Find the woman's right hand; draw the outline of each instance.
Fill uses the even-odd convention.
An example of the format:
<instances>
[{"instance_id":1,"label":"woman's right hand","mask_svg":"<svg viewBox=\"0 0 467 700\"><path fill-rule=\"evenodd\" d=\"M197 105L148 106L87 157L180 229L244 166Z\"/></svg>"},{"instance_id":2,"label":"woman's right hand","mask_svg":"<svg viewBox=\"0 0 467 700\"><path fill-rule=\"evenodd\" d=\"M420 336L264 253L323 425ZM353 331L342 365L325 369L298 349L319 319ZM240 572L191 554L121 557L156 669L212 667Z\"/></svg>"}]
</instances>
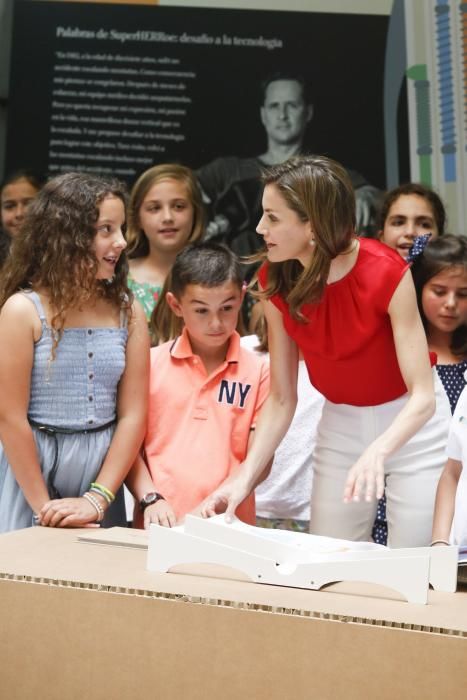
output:
<instances>
[{"instance_id":1,"label":"woman's right hand","mask_svg":"<svg viewBox=\"0 0 467 700\"><path fill-rule=\"evenodd\" d=\"M345 486L343 497L344 502L348 503L352 501L357 502L361 500L368 502L382 498L384 491L384 456L378 448L376 444L372 442L353 466L349 470Z\"/></svg>"},{"instance_id":2,"label":"woman's right hand","mask_svg":"<svg viewBox=\"0 0 467 700\"><path fill-rule=\"evenodd\" d=\"M207 518L214 516L218 514L225 513L225 520L230 523L235 515L236 508L248 497L250 490L239 475L233 475L228 478L201 503L198 509L202 517Z\"/></svg>"}]
</instances>

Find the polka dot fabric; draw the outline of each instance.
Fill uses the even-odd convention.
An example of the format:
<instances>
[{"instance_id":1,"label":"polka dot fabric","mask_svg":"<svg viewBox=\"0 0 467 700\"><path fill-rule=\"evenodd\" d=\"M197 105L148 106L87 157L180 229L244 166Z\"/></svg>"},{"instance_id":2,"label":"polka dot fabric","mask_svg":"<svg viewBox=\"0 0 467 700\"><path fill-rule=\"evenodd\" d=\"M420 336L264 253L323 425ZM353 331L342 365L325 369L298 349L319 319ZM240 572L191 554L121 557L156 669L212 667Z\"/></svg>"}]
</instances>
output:
<instances>
[{"instance_id":1,"label":"polka dot fabric","mask_svg":"<svg viewBox=\"0 0 467 700\"><path fill-rule=\"evenodd\" d=\"M456 364L442 365L436 365L436 370L448 397L450 404L451 411L453 414L460 395L467 381L467 360ZM388 530L386 515L386 497L384 496L378 503L377 512L372 532L372 538L376 543L386 545Z\"/></svg>"},{"instance_id":2,"label":"polka dot fabric","mask_svg":"<svg viewBox=\"0 0 467 700\"><path fill-rule=\"evenodd\" d=\"M466 383L464 375L467 369L467 359L457 364L441 365L436 365L436 370L445 390L449 400L452 414L453 413L460 395Z\"/></svg>"},{"instance_id":3,"label":"polka dot fabric","mask_svg":"<svg viewBox=\"0 0 467 700\"><path fill-rule=\"evenodd\" d=\"M388 527L386 513L386 497L385 495L378 501L377 512L372 532L372 538L374 542L378 544L387 545L388 531Z\"/></svg>"}]
</instances>

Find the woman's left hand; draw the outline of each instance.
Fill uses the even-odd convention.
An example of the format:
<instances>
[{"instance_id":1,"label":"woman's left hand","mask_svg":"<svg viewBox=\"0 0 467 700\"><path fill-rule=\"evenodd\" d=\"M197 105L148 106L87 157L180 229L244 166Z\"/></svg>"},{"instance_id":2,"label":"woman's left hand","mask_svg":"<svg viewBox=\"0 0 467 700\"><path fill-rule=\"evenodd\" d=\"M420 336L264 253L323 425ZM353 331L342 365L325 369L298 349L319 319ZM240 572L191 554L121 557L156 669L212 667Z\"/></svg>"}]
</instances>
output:
<instances>
[{"instance_id":1,"label":"woman's left hand","mask_svg":"<svg viewBox=\"0 0 467 700\"><path fill-rule=\"evenodd\" d=\"M353 501L357 502L363 499L369 503L373 500L382 498L384 491L384 457L373 443L365 451L355 464L350 468L345 485L343 500L347 503Z\"/></svg>"},{"instance_id":2,"label":"woman's left hand","mask_svg":"<svg viewBox=\"0 0 467 700\"><path fill-rule=\"evenodd\" d=\"M43 526L52 527L68 527L72 528L89 527L98 527L96 510L92 504L82 497L76 498L67 498L50 500L43 506L38 514L38 524Z\"/></svg>"}]
</instances>

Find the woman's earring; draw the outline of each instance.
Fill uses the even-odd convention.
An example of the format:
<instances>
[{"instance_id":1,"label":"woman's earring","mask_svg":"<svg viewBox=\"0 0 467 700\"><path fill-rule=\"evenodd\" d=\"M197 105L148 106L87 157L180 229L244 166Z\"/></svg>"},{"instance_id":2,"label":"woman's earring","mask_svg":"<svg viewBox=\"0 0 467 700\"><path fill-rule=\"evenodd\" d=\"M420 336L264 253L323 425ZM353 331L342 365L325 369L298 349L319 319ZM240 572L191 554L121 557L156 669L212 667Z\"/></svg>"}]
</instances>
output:
<instances>
[{"instance_id":1,"label":"woman's earring","mask_svg":"<svg viewBox=\"0 0 467 700\"><path fill-rule=\"evenodd\" d=\"M311 246L315 245L315 239L313 238L311 238L309 242L310 247Z\"/></svg>"}]
</instances>

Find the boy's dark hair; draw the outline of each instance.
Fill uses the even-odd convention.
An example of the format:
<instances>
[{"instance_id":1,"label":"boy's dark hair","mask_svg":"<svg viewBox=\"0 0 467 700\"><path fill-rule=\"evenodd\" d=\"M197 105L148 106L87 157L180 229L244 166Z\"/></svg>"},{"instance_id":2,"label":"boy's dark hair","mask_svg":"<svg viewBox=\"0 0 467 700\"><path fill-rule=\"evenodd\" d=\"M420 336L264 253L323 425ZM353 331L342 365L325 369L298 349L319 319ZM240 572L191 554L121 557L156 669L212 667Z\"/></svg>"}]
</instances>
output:
<instances>
[{"instance_id":1,"label":"boy's dark hair","mask_svg":"<svg viewBox=\"0 0 467 700\"><path fill-rule=\"evenodd\" d=\"M413 262L412 271L420 314L426 330L427 321L423 310L422 299L423 289L427 282L441 272L451 267L462 267L467 273L467 237L450 234L445 234L441 237L430 241L420 256ZM463 324L453 332L451 350L456 355L463 356L467 355L467 326Z\"/></svg>"},{"instance_id":2,"label":"boy's dark hair","mask_svg":"<svg viewBox=\"0 0 467 700\"><path fill-rule=\"evenodd\" d=\"M231 250L222 244L207 242L202 242L188 245L177 255L172 269L165 282L158 302L152 314L150 324L153 341L158 344L174 338L181 333L182 320L173 314L166 300L166 293L170 292L180 299L188 285L199 285L210 289L231 281L241 289L244 281L244 277L239 260Z\"/></svg>"},{"instance_id":3,"label":"boy's dark hair","mask_svg":"<svg viewBox=\"0 0 467 700\"><path fill-rule=\"evenodd\" d=\"M235 254L224 245L215 243L206 242L187 246L177 255L170 274L171 282L170 291L177 297L181 296L188 285L192 284L210 288L216 287L227 282L233 282L241 288L243 283L243 276L239 260Z\"/></svg>"}]
</instances>

